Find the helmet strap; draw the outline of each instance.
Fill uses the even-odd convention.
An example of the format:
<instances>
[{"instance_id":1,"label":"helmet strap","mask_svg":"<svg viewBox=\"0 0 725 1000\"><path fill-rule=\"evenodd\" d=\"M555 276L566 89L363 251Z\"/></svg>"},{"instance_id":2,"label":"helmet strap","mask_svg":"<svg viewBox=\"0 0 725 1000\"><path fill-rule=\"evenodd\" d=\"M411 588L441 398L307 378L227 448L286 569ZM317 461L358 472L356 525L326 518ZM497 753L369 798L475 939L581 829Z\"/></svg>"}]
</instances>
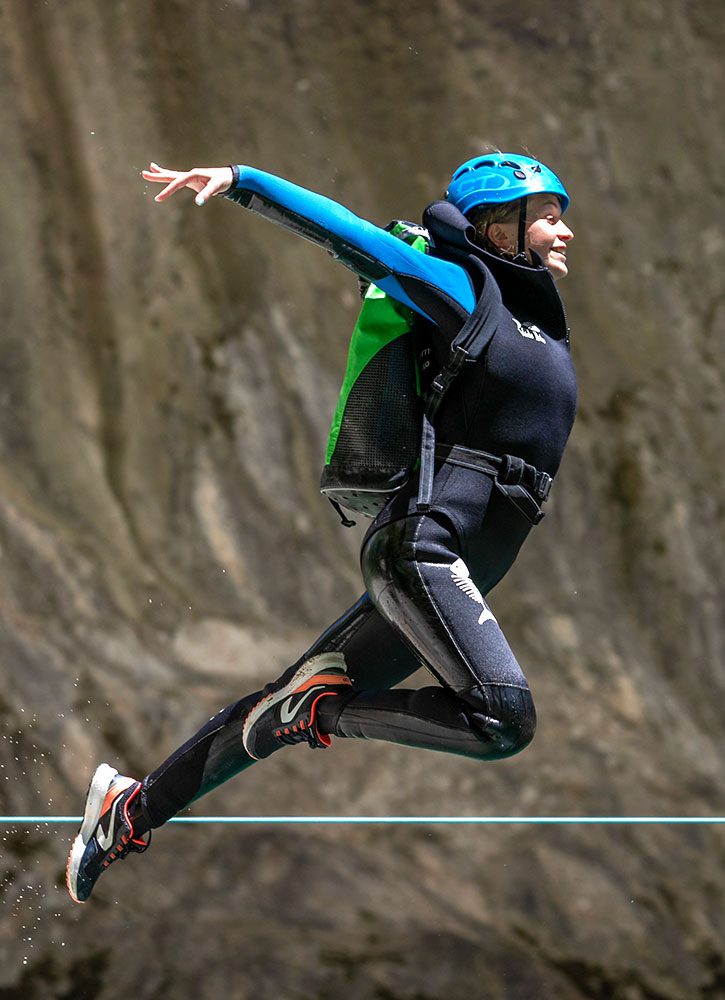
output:
<instances>
[{"instance_id":1,"label":"helmet strap","mask_svg":"<svg viewBox=\"0 0 725 1000\"><path fill-rule=\"evenodd\" d=\"M526 257L525 248L525 240L527 209L527 195L521 198L520 203L518 225L518 242L517 255Z\"/></svg>"}]
</instances>

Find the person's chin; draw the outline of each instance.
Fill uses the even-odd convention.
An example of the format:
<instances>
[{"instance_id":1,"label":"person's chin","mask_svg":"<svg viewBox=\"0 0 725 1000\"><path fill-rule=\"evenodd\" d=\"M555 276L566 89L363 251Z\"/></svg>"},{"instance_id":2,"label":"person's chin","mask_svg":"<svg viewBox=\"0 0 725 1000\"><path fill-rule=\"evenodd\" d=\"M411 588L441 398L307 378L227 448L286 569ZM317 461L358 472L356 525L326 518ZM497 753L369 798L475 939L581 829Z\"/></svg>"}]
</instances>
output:
<instances>
[{"instance_id":1,"label":"person's chin","mask_svg":"<svg viewBox=\"0 0 725 1000\"><path fill-rule=\"evenodd\" d=\"M556 280L565 277L568 273L568 269L566 261L560 255L550 256L547 262L547 266L552 276Z\"/></svg>"}]
</instances>

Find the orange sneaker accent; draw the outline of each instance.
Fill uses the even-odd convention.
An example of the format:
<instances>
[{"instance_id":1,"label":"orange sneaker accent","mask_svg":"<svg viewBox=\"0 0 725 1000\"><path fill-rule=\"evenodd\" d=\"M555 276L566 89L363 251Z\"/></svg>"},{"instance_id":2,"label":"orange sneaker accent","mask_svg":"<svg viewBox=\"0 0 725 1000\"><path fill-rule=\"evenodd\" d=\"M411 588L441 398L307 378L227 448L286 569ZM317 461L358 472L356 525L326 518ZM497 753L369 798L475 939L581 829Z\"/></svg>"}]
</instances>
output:
<instances>
[{"instance_id":1,"label":"orange sneaker accent","mask_svg":"<svg viewBox=\"0 0 725 1000\"><path fill-rule=\"evenodd\" d=\"M118 789L112 786L106 794L101 809L100 815L102 815L111 808L112 805L119 793Z\"/></svg>"},{"instance_id":2,"label":"orange sneaker accent","mask_svg":"<svg viewBox=\"0 0 725 1000\"><path fill-rule=\"evenodd\" d=\"M336 673L334 674L327 674L322 673L315 674L302 684L296 688L294 693L301 693L312 687L323 683L338 686L351 686L351 681L348 676Z\"/></svg>"},{"instance_id":3,"label":"orange sneaker accent","mask_svg":"<svg viewBox=\"0 0 725 1000\"><path fill-rule=\"evenodd\" d=\"M315 727L316 734L325 747L331 747L332 739L329 734L322 733L316 725L315 721L317 705L322 698L329 696L333 696L337 693L328 691L320 694L312 703L310 711L310 727Z\"/></svg>"}]
</instances>

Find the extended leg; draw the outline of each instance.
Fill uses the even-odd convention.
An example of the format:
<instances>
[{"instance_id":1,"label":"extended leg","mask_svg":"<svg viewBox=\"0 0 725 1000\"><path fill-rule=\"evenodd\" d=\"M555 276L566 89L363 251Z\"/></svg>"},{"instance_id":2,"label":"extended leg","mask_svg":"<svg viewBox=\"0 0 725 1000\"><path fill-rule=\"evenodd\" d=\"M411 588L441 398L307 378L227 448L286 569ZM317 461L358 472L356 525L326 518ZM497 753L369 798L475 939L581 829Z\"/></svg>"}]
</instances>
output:
<instances>
[{"instance_id":1,"label":"extended leg","mask_svg":"<svg viewBox=\"0 0 725 1000\"><path fill-rule=\"evenodd\" d=\"M242 744L241 733L247 714L263 697L264 691L257 691L222 710L205 723L194 736L176 750L155 770L143 780L140 806L143 812L137 822L137 830L160 826L185 807L254 763L254 759L246 753ZM346 668L356 690L383 689L394 685L414 672L421 665L416 655L381 617L365 595L328 629L287 673L294 672L301 663L319 653L340 651L345 654Z\"/></svg>"}]
</instances>

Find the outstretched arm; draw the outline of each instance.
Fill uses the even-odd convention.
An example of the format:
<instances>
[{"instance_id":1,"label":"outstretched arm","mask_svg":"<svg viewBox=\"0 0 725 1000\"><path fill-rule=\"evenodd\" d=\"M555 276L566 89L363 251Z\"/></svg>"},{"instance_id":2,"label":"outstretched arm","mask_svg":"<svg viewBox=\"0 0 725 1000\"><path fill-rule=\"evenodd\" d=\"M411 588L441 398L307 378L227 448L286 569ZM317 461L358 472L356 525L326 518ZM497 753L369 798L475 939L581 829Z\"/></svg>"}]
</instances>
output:
<instances>
[{"instance_id":1,"label":"outstretched arm","mask_svg":"<svg viewBox=\"0 0 725 1000\"><path fill-rule=\"evenodd\" d=\"M464 270L456 265L421 253L373 224L358 217L337 202L270 174L250 167L197 168L186 172L169 171L152 163L150 170L142 172L145 179L167 185L155 199L161 202L185 186L197 192L196 203L202 206L210 197L221 194L321 246L342 263L376 284L394 298L434 321L440 320L452 312L462 319L473 310L475 298L471 283Z\"/></svg>"}]
</instances>

